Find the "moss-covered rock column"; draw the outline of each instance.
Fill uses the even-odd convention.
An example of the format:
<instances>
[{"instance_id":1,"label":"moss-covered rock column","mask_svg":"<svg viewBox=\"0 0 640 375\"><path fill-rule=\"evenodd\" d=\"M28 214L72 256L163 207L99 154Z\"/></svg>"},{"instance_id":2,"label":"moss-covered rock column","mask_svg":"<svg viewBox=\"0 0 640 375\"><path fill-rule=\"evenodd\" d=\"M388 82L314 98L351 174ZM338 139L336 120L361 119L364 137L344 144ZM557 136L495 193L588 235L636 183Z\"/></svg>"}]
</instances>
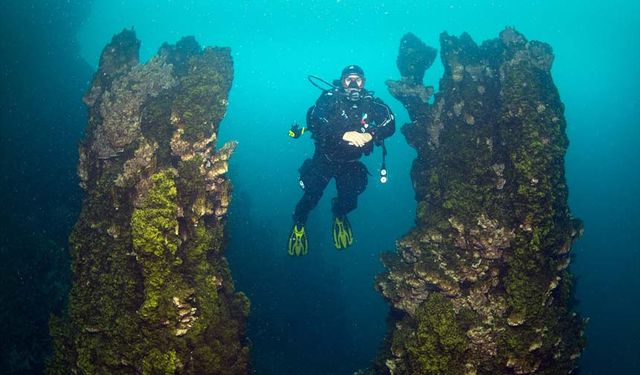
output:
<instances>
[{"instance_id":1,"label":"moss-covered rock column","mask_svg":"<svg viewBox=\"0 0 640 375\"><path fill-rule=\"evenodd\" d=\"M216 150L216 137L219 124L225 113L233 73L230 52L227 48L201 48L193 38L184 38L175 45L163 45L156 56L143 65L138 62L139 43L133 31L126 30L116 36L104 50L91 88L84 99L89 109L87 135L80 147L79 176L86 193L81 214L71 236L73 285L66 316L53 318L51 328L55 343L55 353L49 364L49 373L116 374L242 374L248 371L248 347L244 337L244 322L250 306L246 297L235 291L226 261L222 255L224 222L230 196L230 185L226 177L227 161L235 146L232 142Z\"/></svg>"},{"instance_id":2,"label":"moss-covered rock column","mask_svg":"<svg viewBox=\"0 0 640 375\"><path fill-rule=\"evenodd\" d=\"M581 232L581 223L570 215L564 171L564 156L568 144L562 104L550 73L553 56L549 45L527 40L513 29L506 29L495 39L478 46L467 34L457 37L441 34L441 55L445 71L433 103L428 102L432 89L421 84L424 72L433 62L435 51L410 34L403 38L398 63L403 79L388 83L391 93L407 107L412 122L402 127L407 140L418 151L411 172L418 204L416 227L398 242L397 252L383 258L387 271L377 279L378 288L392 306L387 349L378 368L380 373L407 374L560 374L572 372L584 345L583 320L570 310L572 302L572 280L567 270L572 242Z\"/></svg>"}]
</instances>

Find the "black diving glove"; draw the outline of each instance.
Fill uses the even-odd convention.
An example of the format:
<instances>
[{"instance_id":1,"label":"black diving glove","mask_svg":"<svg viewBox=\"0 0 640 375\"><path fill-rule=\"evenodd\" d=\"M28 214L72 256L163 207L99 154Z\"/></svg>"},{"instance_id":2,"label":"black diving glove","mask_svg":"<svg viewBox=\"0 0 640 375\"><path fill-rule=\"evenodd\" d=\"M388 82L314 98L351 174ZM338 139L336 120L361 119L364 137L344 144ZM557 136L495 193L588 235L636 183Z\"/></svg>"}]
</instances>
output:
<instances>
[{"instance_id":1,"label":"black diving glove","mask_svg":"<svg viewBox=\"0 0 640 375\"><path fill-rule=\"evenodd\" d=\"M289 136L296 139L303 135L306 129L307 128L301 128L297 123L293 123L290 130L289 131Z\"/></svg>"}]
</instances>

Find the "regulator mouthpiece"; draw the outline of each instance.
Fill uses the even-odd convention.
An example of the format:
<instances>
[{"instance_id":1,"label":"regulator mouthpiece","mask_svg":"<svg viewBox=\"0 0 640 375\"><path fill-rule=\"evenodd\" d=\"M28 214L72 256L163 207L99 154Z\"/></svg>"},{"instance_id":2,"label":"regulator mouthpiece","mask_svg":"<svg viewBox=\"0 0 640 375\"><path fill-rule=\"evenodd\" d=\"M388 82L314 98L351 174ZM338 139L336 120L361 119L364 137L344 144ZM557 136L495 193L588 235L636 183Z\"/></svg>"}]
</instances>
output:
<instances>
[{"instance_id":1,"label":"regulator mouthpiece","mask_svg":"<svg viewBox=\"0 0 640 375\"><path fill-rule=\"evenodd\" d=\"M352 101L356 101L360 100L362 96L360 91L362 90L358 89L347 89L346 91L347 99Z\"/></svg>"}]
</instances>

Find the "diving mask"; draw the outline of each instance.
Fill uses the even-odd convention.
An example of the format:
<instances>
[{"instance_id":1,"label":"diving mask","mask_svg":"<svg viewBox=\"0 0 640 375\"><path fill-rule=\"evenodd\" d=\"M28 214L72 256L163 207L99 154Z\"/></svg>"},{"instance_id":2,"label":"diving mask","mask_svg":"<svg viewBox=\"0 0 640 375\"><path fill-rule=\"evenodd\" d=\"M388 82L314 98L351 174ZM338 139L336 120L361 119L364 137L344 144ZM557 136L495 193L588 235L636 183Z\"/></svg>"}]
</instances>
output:
<instances>
[{"instance_id":1,"label":"diving mask","mask_svg":"<svg viewBox=\"0 0 640 375\"><path fill-rule=\"evenodd\" d=\"M358 75L347 75L342 80L342 84L345 91L349 100L355 101L361 99L361 91L364 86L365 81L364 78Z\"/></svg>"}]
</instances>

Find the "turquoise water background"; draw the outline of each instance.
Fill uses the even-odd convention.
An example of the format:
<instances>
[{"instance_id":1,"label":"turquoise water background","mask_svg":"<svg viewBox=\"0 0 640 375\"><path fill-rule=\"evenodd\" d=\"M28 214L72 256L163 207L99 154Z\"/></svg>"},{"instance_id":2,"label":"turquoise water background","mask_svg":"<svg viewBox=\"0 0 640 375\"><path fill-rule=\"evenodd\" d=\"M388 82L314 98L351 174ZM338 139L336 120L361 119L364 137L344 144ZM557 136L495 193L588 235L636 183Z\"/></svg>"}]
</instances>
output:
<instances>
[{"instance_id":1,"label":"turquoise water background","mask_svg":"<svg viewBox=\"0 0 640 375\"><path fill-rule=\"evenodd\" d=\"M60 53L78 54L95 69L102 49L120 29L133 27L142 43L141 58L147 61L164 41L174 43L184 35L194 35L202 45L231 46L235 72L227 115L220 128L220 142L233 139L240 141L230 166L235 195L229 217L227 253L238 290L247 293L253 302L248 334L253 344L253 361L258 374L349 374L370 364L386 330L387 305L373 288L375 274L381 272L379 253L394 250L394 242L413 226L415 204L408 170L415 155L399 131L387 142L390 182L382 186L372 177L356 211L350 215L357 243L345 252L337 252L330 243L330 198L336 193L332 185L309 218L310 255L295 260L286 255L285 245L294 206L301 195L297 182L297 168L314 150L309 137L293 140L286 135L292 121L303 121L307 109L320 93L305 80L308 73L334 79L346 64L360 64L368 75L367 85L389 104L397 116L398 128L409 119L403 107L389 95L383 81L400 78L395 63L400 37L411 31L432 47L439 48L438 37L443 30L455 35L467 31L477 43L496 37L505 26L513 26L528 38L550 43L556 56L552 72L566 108L570 145L565 161L572 213L585 221L585 235L575 244L572 270L577 278L578 311L590 320L587 328L588 346L581 359L581 374L640 374L640 359L636 354L640 345L640 171L640 1L611 0L606 2L564 1L367 1L337 0L316 1L94 0L77 32L79 51L70 49ZM46 103L51 113L37 115L57 118L55 130L44 126L39 145L50 139L48 150L33 150L24 160L14 156L34 143L32 138L19 138L26 131L4 129L18 114L2 110L3 138L12 142L14 152L2 149L3 166L12 168L2 182L20 183L33 197L49 189L67 191L73 188L75 145L85 126L73 110ZM60 221L73 222L78 202L72 199L51 211L29 210L30 225L46 228L62 237ZM46 41L68 25L54 23L67 18L52 14L47 24L47 12L65 12L61 1L30 1ZM60 156L59 171L20 170L39 154ZM443 70L439 58L425 76L425 83L436 86ZM59 67L51 72L64 82L76 81L85 75ZM375 178L381 159L379 149L365 160ZM37 70L52 69L35 55L31 64ZM22 197L20 190L2 187L2 193ZM31 94L55 99L57 91ZM20 212L20 202L1 211ZM21 35L2 33L4 38L28 39ZM68 90L64 97L81 96Z\"/></svg>"},{"instance_id":2,"label":"turquoise water background","mask_svg":"<svg viewBox=\"0 0 640 375\"><path fill-rule=\"evenodd\" d=\"M562 1L280 1L152 1L118 2L98 0L78 35L84 58L95 66L101 47L121 28L134 26L142 44L142 59L152 56L163 41L176 42L182 35L195 35L201 44L232 47L235 75L227 116L221 127L221 138L240 141L230 169L236 193L230 218L228 255L239 288L254 301L249 333L254 345L253 355L258 373L348 373L364 366L374 356L385 330L386 305L372 287L375 274L380 272L379 253L394 250L394 241L412 227L415 207L409 172L414 153L399 132L388 142L390 182L384 187L371 178L367 192L361 197L358 210L350 215L358 243L343 254L332 249L329 236L331 188L309 219L310 255L302 259L289 259L284 248L292 210L301 193L297 185L297 167L314 151L310 139L291 140L285 135L291 121L303 121L306 110L320 93L305 80L307 73L334 79L344 65L355 63L366 69L368 87L390 104L397 115L399 126L408 120L404 108L388 94L383 81L399 77L395 63L400 37L411 31L428 44L439 49L438 36L443 31L456 35L467 31L478 43L496 36L506 26L514 26L528 38L551 43L556 56L553 75L565 105L571 144L565 161L573 214L585 220L585 235L575 246L576 258L571 268L577 277L578 310L591 319L588 328L589 345L581 362L583 374L630 373L640 368L636 354L640 340L639 298L640 244L640 155L638 151L640 117L640 2L615 0L606 2ZM443 70L438 60L425 76L425 84L437 85ZM366 160L374 175L381 159L379 151Z\"/></svg>"}]
</instances>

